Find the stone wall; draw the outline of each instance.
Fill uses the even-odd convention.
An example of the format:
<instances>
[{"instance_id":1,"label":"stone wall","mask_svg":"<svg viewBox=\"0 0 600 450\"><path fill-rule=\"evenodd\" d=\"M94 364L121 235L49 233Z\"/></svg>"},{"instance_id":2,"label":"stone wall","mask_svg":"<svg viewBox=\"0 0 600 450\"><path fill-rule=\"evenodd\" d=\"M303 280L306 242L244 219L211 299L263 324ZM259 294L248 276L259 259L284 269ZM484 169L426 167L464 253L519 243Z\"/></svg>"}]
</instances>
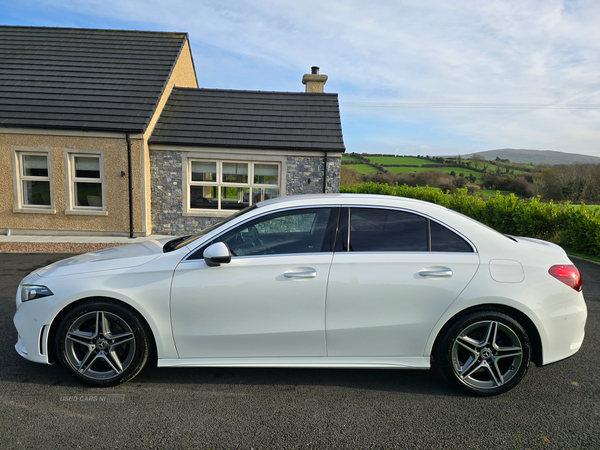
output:
<instances>
[{"instance_id":1,"label":"stone wall","mask_svg":"<svg viewBox=\"0 0 600 450\"><path fill-rule=\"evenodd\" d=\"M312 194L323 193L324 158L322 156L316 157L309 157L305 156L301 157L288 156L286 162L287 166L286 187L286 195ZM326 193L338 193L340 185L341 158L333 158L329 157L327 161L327 178Z\"/></svg>"},{"instance_id":2,"label":"stone wall","mask_svg":"<svg viewBox=\"0 0 600 450\"><path fill-rule=\"evenodd\" d=\"M152 234L174 235L193 234L219 221L223 217L196 217L183 215L183 198L184 180L182 170L182 153L175 151L155 151L150 151ZM283 174L286 195L311 194L322 193L323 187L323 157L300 157L288 156L286 160L287 174ZM339 192L341 158L328 158L327 167L327 193Z\"/></svg>"}]
</instances>

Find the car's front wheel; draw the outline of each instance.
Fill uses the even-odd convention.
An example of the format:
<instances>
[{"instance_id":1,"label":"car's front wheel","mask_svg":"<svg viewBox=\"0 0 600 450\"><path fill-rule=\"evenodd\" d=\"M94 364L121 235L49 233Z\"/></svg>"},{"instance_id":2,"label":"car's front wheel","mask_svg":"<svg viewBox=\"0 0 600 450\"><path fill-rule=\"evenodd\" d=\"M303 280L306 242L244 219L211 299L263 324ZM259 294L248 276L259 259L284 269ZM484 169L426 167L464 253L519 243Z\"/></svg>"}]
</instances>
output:
<instances>
[{"instance_id":1,"label":"car's front wheel","mask_svg":"<svg viewBox=\"0 0 600 450\"><path fill-rule=\"evenodd\" d=\"M489 310L491 311L477 311L460 318L451 324L436 347L434 355L435 361L448 379L461 388L473 394L484 396L492 396L508 391L517 385L526 374L531 359L531 343L526 331L515 319L502 312Z\"/></svg>"},{"instance_id":2,"label":"car's front wheel","mask_svg":"<svg viewBox=\"0 0 600 450\"><path fill-rule=\"evenodd\" d=\"M56 347L57 354L62 364L78 379L88 384L105 387L125 382L139 373L147 362L149 353L149 335L144 325L135 312L120 304L107 301L92 301L77 306L64 317L58 328Z\"/></svg>"}]
</instances>

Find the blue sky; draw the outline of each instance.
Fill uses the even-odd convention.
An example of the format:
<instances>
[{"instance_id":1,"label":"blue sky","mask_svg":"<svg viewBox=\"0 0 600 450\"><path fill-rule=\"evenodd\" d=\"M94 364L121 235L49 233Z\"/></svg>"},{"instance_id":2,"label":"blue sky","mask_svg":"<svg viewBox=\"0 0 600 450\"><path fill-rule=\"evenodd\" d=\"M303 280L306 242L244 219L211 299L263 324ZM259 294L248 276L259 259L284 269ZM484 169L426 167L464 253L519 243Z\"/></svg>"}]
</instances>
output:
<instances>
[{"instance_id":1,"label":"blue sky","mask_svg":"<svg viewBox=\"0 0 600 450\"><path fill-rule=\"evenodd\" d=\"M200 87L276 91L304 91L300 78L316 64L329 78L324 90L339 93L345 142L348 151L376 153L448 155L503 148L552 150L600 156L600 4L597 0L575 1L541 0L494 1L360 0L230 0L76 0L0 0L0 24L125 29L188 32Z\"/></svg>"}]
</instances>

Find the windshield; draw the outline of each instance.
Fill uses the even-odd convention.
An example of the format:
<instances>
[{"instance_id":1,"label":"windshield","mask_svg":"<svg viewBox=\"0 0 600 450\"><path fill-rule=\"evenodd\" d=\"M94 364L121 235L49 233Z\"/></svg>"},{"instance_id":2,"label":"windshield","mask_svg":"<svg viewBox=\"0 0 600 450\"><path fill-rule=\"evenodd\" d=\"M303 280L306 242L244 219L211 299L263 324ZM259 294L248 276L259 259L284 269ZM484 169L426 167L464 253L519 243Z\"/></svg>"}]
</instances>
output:
<instances>
[{"instance_id":1,"label":"windshield","mask_svg":"<svg viewBox=\"0 0 600 450\"><path fill-rule=\"evenodd\" d=\"M168 250L169 251L178 249L209 233L221 226L252 210L256 208L256 203L243 209L229 216L209 227L204 229L197 234L189 236L185 236L182 238L174 238L179 241L173 248Z\"/></svg>"}]
</instances>

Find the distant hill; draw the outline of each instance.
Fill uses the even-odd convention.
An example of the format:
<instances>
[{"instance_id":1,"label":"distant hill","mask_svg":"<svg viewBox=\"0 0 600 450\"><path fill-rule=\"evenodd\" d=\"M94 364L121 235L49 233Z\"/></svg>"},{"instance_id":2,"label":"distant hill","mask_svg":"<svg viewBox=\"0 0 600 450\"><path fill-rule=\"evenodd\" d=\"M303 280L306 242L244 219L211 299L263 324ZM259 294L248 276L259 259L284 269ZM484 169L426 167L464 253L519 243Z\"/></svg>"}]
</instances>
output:
<instances>
[{"instance_id":1,"label":"distant hill","mask_svg":"<svg viewBox=\"0 0 600 450\"><path fill-rule=\"evenodd\" d=\"M545 164L551 165L585 163L596 164L600 164L600 157L546 150L509 149L499 149L479 152L474 153L480 155L488 160L493 160L497 157L504 159L508 159L512 162L526 164L533 163L534 165ZM473 153L469 155L462 155L464 159L473 156Z\"/></svg>"}]
</instances>

